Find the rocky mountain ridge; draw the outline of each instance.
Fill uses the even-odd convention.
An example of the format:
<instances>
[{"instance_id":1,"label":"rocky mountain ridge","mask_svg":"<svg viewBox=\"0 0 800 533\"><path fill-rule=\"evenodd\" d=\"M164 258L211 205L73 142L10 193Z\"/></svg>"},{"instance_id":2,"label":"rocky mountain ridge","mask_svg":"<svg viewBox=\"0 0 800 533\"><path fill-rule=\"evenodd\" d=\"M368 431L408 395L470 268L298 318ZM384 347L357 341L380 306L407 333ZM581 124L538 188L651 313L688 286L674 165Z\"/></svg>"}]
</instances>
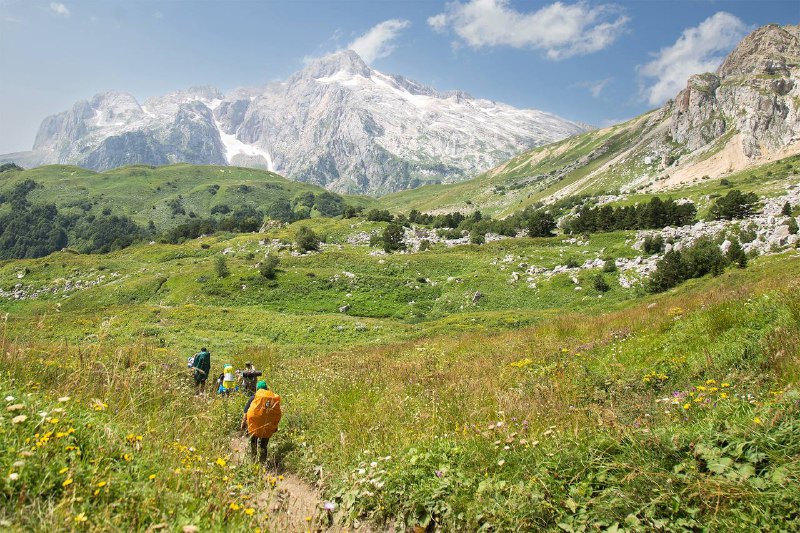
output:
<instances>
[{"instance_id":1,"label":"rocky mountain ridge","mask_svg":"<svg viewBox=\"0 0 800 533\"><path fill-rule=\"evenodd\" d=\"M413 187L426 182L456 182L492 167L527 148L553 142L589 128L537 110L522 110L455 91L443 93L403 77L384 74L369 67L354 51L344 51L314 61L285 81L258 88L237 89L226 95L211 87L199 87L149 99L141 105L131 94L115 92L101 93L43 121L31 152L0 156L0 161L14 161L29 166L54 163L76 164L99 171L133 163L159 165L177 162L246 166L274 170L296 180L322 185L334 191L381 194Z\"/></svg>"},{"instance_id":2,"label":"rocky mountain ridge","mask_svg":"<svg viewBox=\"0 0 800 533\"><path fill-rule=\"evenodd\" d=\"M381 200L388 207L403 206L430 212L480 209L488 213L506 214L538 202L552 202L568 196L659 192L726 176L800 154L800 26L769 25L757 29L743 39L715 72L692 76L683 90L661 107L626 122L572 137L519 155L473 180L444 187L428 188L396 194Z\"/></svg>"}]
</instances>

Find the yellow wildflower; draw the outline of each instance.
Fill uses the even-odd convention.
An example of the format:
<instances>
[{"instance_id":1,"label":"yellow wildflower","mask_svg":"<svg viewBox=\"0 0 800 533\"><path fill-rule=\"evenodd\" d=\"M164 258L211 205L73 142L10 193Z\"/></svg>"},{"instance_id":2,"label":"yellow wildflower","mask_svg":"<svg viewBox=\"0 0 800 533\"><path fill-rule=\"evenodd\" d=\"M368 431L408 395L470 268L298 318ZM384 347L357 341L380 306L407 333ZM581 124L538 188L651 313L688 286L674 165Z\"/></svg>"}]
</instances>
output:
<instances>
[{"instance_id":1,"label":"yellow wildflower","mask_svg":"<svg viewBox=\"0 0 800 533\"><path fill-rule=\"evenodd\" d=\"M105 486L107 483L107 481L101 481L97 483L96 486L101 488Z\"/></svg>"},{"instance_id":2,"label":"yellow wildflower","mask_svg":"<svg viewBox=\"0 0 800 533\"><path fill-rule=\"evenodd\" d=\"M73 483L73 479L72 478L68 478L62 482L62 486L65 487L66 487Z\"/></svg>"},{"instance_id":3,"label":"yellow wildflower","mask_svg":"<svg viewBox=\"0 0 800 533\"><path fill-rule=\"evenodd\" d=\"M689 410L691 406L691 404L689 403L687 403L683 405L683 409L685 410Z\"/></svg>"},{"instance_id":4,"label":"yellow wildflower","mask_svg":"<svg viewBox=\"0 0 800 533\"><path fill-rule=\"evenodd\" d=\"M216 458L218 459L214 462L221 467L225 467L226 466L226 462L225 460L221 458Z\"/></svg>"},{"instance_id":5,"label":"yellow wildflower","mask_svg":"<svg viewBox=\"0 0 800 533\"><path fill-rule=\"evenodd\" d=\"M156 477L156 475L155 474L151 474L148 479L150 480L154 480Z\"/></svg>"},{"instance_id":6,"label":"yellow wildflower","mask_svg":"<svg viewBox=\"0 0 800 533\"><path fill-rule=\"evenodd\" d=\"M754 423L759 425L762 424L762 419L761 421L760 417L754 417L753 420Z\"/></svg>"},{"instance_id":7,"label":"yellow wildflower","mask_svg":"<svg viewBox=\"0 0 800 533\"><path fill-rule=\"evenodd\" d=\"M256 511L252 508L248 508L244 511L248 516L252 516L255 512Z\"/></svg>"},{"instance_id":8,"label":"yellow wildflower","mask_svg":"<svg viewBox=\"0 0 800 533\"><path fill-rule=\"evenodd\" d=\"M229 508L233 511L238 511L241 507L236 503L234 502L230 504Z\"/></svg>"},{"instance_id":9,"label":"yellow wildflower","mask_svg":"<svg viewBox=\"0 0 800 533\"><path fill-rule=\"evenodd\" d=\"M61 474L67 473L66 472L70 469L67 467L63 467L65 468L60 469L58 473Z\"/></svg>"},{"instance_id":10,"label":"yellow wildflower","mask_svg":"<svg viewBox=\"0 0 800 533\"><path fill-rule=\"evenodd\" d=\"M82 523L87 521L86 513L82 512L74 517L73 520L78 523Z\"/></svg>"}]
</instances>

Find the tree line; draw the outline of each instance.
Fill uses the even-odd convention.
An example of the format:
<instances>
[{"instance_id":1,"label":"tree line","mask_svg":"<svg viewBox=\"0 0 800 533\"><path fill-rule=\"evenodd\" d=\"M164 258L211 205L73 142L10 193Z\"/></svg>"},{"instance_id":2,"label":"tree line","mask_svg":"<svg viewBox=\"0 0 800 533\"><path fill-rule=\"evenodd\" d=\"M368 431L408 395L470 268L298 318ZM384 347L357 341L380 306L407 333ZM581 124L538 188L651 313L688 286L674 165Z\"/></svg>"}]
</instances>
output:
<instances>
[{"instance_id":1,"label":"tree line","mask_svg":"<svg viewBox=\"0 0 800 533\"><path fill-rule=\"evenodd\" d=\"M683 226L693 222L698 211L692 202L678 203L671 198L664 200L658 197L652 197L648 203L617 207L609 205L595 206L585 203L574 216L566 220L562 225L565 232L570 233L590 233L622 230L657 229L669 226Z\"/></svg>"}]
</instances>

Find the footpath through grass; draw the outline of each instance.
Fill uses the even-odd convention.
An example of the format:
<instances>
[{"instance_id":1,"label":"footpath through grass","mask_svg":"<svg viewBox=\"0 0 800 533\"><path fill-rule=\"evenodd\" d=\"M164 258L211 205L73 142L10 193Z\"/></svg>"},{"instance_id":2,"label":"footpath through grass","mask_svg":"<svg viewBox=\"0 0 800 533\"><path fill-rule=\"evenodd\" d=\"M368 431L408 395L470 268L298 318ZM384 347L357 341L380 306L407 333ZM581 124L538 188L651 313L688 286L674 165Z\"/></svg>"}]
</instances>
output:
<instances>
[{"instance_id":1,"label":"footpath through grass","mask_svg":"<svg viewBox=\"0 0 800 533\"><path fill-rule=\"evenodd\" d=\"M625 528L634 531L671 530L796 529L800 520L800 398L797 387L800 353L800 284L797 252L756 260L748 270L731 270L719 278L694 280L669 293L603 310L555 313L529 327L488 333L448 331L444 320L425 337L367 346L357 341L326 347L277 343L238 351L234 361L253 360L284 400L285 418L270 448L283 467L321 485L338 521L457 530L575 530ZM142 336L136 343L114 335L114 321L101 324L90 343L56 343L33 327L23 342L3 341L0 387L3 409L0 422L1 518L11 530L142 530L162 524L171 531L193 524L204 530L265 528L270 510L258 507L253 495L279 481L248 465L236 466L228 460L230 437L238 424L243 399L196 399L181 381L184 353Z\"/></svg>"}]
</instances>

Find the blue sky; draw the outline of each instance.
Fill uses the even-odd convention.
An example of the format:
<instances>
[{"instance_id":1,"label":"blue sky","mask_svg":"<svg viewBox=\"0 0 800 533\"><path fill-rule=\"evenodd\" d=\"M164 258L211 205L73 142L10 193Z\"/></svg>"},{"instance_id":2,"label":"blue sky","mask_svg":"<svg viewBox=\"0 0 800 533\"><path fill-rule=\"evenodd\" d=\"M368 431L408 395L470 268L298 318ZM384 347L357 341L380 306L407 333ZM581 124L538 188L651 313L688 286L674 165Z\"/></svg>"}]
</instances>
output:
<instances>
[{"instance_id":1,"label":"blue sky","mask_svg":"<svg viewBox=\"0 0 800 533\"><path fill-rule=\"evenodd\" d=\"M735 0L529 2L514 0L398 1L182 1L0 0L0 153L30 149L41 119L103 90L123 90L140 99L196 85L213 85L224 91L283 79L303 66L306 60L352 46L378 70L405 76L443 90L457 89L520 107L536 108L595 125L604 125L635 116L674 95L690 73L713 69L743 35L763 23L799 24L800 0Z\"/></svg>"}]
</instances>

